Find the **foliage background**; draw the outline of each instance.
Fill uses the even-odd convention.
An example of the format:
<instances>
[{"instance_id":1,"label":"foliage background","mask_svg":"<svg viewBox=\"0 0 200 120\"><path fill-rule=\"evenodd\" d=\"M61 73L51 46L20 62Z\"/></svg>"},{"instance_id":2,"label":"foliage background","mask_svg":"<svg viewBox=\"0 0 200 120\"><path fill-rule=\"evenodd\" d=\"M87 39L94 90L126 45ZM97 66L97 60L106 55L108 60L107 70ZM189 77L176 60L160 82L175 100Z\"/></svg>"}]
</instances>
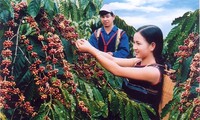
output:
<instances>
[{"instance_id":1,"label":"foliage background","mask_svg":"<svg viewBox=\"0 0 200 120\"><path fill-rule=\"evenodd\" d=\"M27 0L27 4L18 0L2 0L0 3L0 38L1 42L0 46L1 56L1 77L0 81L1 89L0 108L1 110L0 115L1 119L93 119L138 119L140 115L142 119L148 119L147 110L154 112L151 107L142 103L137 103L129 99L121 89L121 84L122 78L114 76L99 65L92 56L85 54L81 54L77 52L74 46L74 41L79 38L88 38L93 30L101 26L98 16L98 12L102 4L102 0L62 0L58 1L46 0ZM194 57L198 62L199 40L199 10L195 11L186 13L181 17L174 20L171 24L176 25L169 33L165 40L163 53L170 67L168 73L177 84L174 90L174 95L173 99L162 111L161 117L165 116L169 111L171 119L194 119L199 117L199 63L194 61ZM128 25L117 16L115 22L115 24L126 31L130 39L130 45L132 45L131 38L135 32L135 28ZM174 56L175 51L184 51L188 55L182 54ZM185 39L189 39L193 46L184 43ZM195 76L191 76L191 65L193 65ZM178 46L191 46L183 50ZM182 95L187 90L187 96L182 97ZM190 85L189 89L185 89L185 85ZM57 44L51 44L52 40ZM55 49L56 53L50 53ZM48 46L46 51L43 49ZM180 100L188 100L183 102Z\"/></svg>"}]
</instances>

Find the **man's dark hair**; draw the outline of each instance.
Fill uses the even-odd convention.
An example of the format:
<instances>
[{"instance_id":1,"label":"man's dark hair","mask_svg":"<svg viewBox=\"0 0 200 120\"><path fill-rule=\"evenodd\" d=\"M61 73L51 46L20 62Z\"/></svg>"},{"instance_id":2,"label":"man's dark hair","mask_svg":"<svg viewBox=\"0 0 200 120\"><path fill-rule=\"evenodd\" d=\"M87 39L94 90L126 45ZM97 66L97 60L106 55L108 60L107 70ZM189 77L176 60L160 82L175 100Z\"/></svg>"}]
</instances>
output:
<instances>
[{"instance_id":1,"label":"man's dark hair","mask_svg":"<svg viewBox=\"0 0 200 120\"><path fill-rule=\"evenodd\" d=\"M103 16L107 14L111 14L111 16L114 16L113 12L101 11L99 13L100 16Z\"/></svg>"}]
</instances>

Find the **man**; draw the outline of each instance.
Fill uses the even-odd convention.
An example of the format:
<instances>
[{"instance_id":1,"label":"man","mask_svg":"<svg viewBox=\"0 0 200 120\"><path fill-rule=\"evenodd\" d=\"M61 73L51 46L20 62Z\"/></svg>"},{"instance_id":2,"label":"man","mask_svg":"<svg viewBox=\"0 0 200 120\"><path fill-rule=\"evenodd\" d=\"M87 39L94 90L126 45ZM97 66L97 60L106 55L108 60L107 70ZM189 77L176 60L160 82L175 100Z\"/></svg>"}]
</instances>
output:
<instances>
[{"instance_id":1,"label":"man","mask_svg":"<svg viewBox=\"0 0 200 120\"><path fill-rule=\"evenodd\" d=\"M115 57L121 58L125 58L128 57L130 51L129 46L129 41L128 37L125 32L118 28L113 22L115 20L115 16L114 14L107 5L104 5L100 10L99 14L100 16L101 22L103 25L101 28L96 30L91 36L89 40L90 44L96 48L102 51L106 52L111 55Z\"/></svg>"}]
</instances>

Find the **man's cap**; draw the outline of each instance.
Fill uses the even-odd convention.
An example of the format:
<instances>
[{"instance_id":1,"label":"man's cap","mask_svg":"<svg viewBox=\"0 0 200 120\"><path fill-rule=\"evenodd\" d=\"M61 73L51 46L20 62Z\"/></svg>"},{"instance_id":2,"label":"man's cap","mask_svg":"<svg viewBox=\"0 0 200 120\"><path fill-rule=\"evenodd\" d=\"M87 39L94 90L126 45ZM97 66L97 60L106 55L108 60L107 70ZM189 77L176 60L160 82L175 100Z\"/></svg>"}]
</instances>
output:
<instances>
[{"instance_id":1,"label":"man's cap","mask_svg":"<svg viewBox=\"0 0 200 120\"><path fill-rule=\"evenodd\" d=\"M114 13L106 3L105 5L102 5L104 6L100 9L99 13L100 15L104 15L109 13L113 13L114 15Z\"/></svg>"}]
</instances>

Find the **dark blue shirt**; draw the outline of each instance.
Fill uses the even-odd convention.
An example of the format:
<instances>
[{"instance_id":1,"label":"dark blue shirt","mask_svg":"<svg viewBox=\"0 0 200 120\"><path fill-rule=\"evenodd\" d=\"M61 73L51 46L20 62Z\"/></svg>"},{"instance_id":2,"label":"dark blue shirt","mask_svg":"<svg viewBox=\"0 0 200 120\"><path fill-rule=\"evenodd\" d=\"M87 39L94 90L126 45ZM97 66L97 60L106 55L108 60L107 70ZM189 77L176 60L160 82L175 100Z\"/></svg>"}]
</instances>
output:
<instances>
[{"instance_id":1,"label":"dark blue shirt","mask_svg":"<svg viewBox=\"0 0 200 120\"><path fill-rule=\"evenodd\" d=\"M100 50L105 52L112 52L114 57L123 58L124 58L128 57L130 50L129 45L129 41L128 37L124 31L121 32L121 37L119 41L120 41L116 51L115 46L116 46L116 42L118 27L114 26L110 33L108 35L106 32L103 26L101 29L101 33L100 31L101 35L100 33L99 38L97 41L96 32L93 33L90 38L89 41L91 45ZM105 46L107 47L106 51L105 50Z\"/></svg>"}]
</instances>

